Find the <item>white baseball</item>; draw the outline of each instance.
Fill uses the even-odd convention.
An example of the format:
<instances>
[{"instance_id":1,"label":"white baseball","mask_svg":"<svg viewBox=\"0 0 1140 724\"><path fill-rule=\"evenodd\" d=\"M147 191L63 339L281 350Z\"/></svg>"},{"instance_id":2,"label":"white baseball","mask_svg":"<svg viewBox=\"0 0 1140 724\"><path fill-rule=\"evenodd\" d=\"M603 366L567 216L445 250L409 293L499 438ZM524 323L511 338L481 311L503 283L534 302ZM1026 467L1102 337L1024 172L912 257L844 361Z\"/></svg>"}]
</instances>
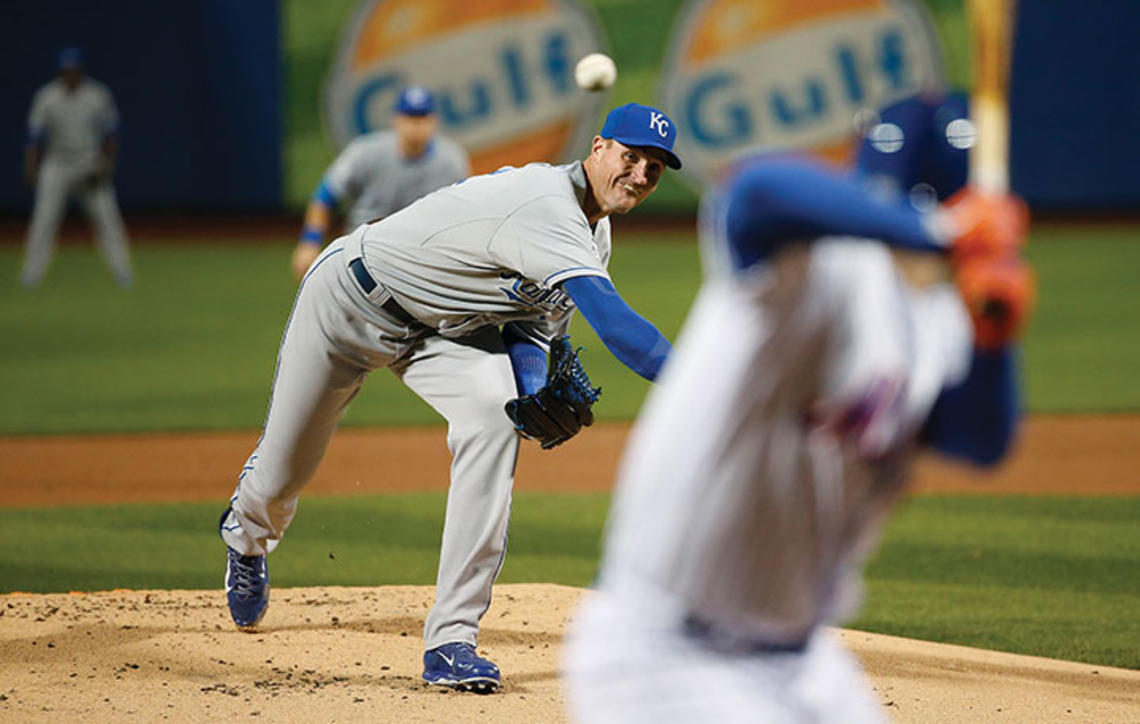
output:
<instances>
[{"instance_id":1,"label":"white baseball","mask_svg":"<svg viewBox=\"0 0 1140 724\"><path fill-rule=\"evenodd\" d=\"M581 58L575 68L575 80L580 88L587 91L600 91L610 88L616 79L617 71L614 61L607 55L600 53L592 53Z\"/></svg>"}]
</instances>

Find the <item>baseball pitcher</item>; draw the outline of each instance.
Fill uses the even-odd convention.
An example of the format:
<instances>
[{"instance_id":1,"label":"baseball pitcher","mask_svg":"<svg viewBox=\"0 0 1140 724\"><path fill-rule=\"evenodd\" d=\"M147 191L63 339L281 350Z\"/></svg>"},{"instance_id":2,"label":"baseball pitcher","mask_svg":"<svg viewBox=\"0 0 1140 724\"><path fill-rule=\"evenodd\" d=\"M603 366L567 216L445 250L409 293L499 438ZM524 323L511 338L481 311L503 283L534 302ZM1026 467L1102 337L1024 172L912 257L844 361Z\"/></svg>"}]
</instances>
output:
<instances>
[{"instance_id":1,"label":"baseball pitcher","mask_svg":"<svg viewBox=\"0 0 1140 724\"><path fill-rule=\"evenodd\" d=\"M84 75L81 52L76 48L67 48L60 53L58 77L42 87L35 94L28 117L28 140L25 152L25 179L35 190L35 206L27 235L21 281L25 287L34 288L42 282L54 252L58 230L71 198L76 198L92 221L99 250L119 286L129 287L133 280L128 243L111 180L118 147L117 135L119 118L111 93L105 85Z\"/></svg>"},{"instance_id":2,"label":"baseball pitcher","mask_svg":"<svg viewBox=\"0 0 1140 724\"><path fill-rule=\"evenodd\" d=\"M447 441L453 460L434 605L425 622L424 680L430 683L489 693L500 685L499 668L475 652L479 620L491 602L491 589L504 557L511 494L520 436L534 438L549 448L562 443L593 419L588 409L598 397L564 338L572 312L579 309L613 354L642 377L655 379L671 347L665 338L622 300L606 272L611 252L610 214L629 212L653 192L666 168L681 167L672 150L677 131L668 116L655 108L630 103L612 110L585 160L562 166L535 164L474 177L433 192L379 222L362 226L326 247L303 278L282 342L264 434L242 471L232 502L219 523L227 550L227 588L230 611L239 628L253 628L265 613L270 589L265 557L279 544L296 511L298 497L316 469L341 415L370 371L387 367L448 421Z\"/></svg>"},{"instance_id":3,"label":"baseball pitcher","mask_svg":"<svg viewBox=\"0 0 1140 724\"><path fill-rule=\"evenodd\" d=\"M978 465L993 464L1007 453L1017 417L1012 341L1030 298L1031 278L1018 253L1027 218L1018 199L963 192L945 209L921 214L906 199L912 186L902 186L901 200L868 192L865 178L850 178L803 159L755 157L743 160L701 204L702 242L709 273L666 370L636 425L623 461L608 528L598 592L587 597L574 619L565 658L571 716L577 722L886 722L858 663L822 626L848 616L858 598L858 570L904 486L915 449L923 445ZM945 144L950 105L922 102L923 121L904 122L907 143L917 150L881 164L864 154L865 166L899 181L931 159L928 146ZM898 250L940 259L948 275L931 283L913 283L895 261ZM938 150L953 167L944 178L963 180L966 151Z\"/></svg>"},{"instance_id":4,"label":"baseball pitcher","mask_svg":"<svg viewBox=\"0 0 1140 724\"><path fill-rule=\"evenodd\" d=\"M329 168L308 204L301 236L293 254L293 272L298 280L303 276L324 245L332 211L341 200L350 201L345 227L349 229L384 218L430 192L466 178L471 172L468 154L455 142L437 133L438 123L433 95L423 86L409 86L401 92L394 106L393 128L363 135L353 140L341 153Z\"/></svg>"}]
</instances>

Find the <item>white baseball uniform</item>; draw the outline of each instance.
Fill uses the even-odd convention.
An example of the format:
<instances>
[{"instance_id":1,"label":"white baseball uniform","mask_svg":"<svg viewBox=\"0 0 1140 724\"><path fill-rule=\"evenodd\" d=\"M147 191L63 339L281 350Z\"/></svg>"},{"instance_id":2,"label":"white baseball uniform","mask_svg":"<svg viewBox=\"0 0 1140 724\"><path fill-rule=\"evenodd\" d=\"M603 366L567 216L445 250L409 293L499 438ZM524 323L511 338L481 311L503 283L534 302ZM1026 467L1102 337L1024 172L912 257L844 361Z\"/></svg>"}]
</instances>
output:
<instances>
[{"instance_id":1,"label":"white baseball uniform","mask_svg":"<svg viewBox=\"0 0 1140 724\"><path fill-rule=\"evenodd\" d=\"M565 660L570 706L575 722L881 722L885 719L858 664L822 626L842 619L858 600L858 572L905 480L918 431L943 387L959 382L968 373L972 347L971 323L952 285L915 289L901 277L886 246L870 240L827 238L786 248L771 260L736 272L724 261L717 219L706 219L705 249L711 272L660 379L635 427L623 461L610 519L598 586L574 617Z\"/></svg>"},{"instance_id":2,"label":"white baseball uniform","mask_svg":"<svg viewBox=\"0 0 1140 724\"><path fill-rule=\"evenodd\" d=\"M28 120L29 136L43 139L44 148L36 186L34 211L27 236L22 281L26 286L36 286L42 281L54 251L59 226L71 197L78 199L93 223L99 250L120 286L130 286L132 278L128 243L109 174L100 173L101 149L105 137L117 129L120 120L111 93L104 84L85 77L78 87L70 92L61 80L55 79L39 89L34 97Z\"/></svg>"},{"instance_id":3,"label":"white baseball uniform","mask_svg":"<svg viewBox=\"0 0 1140 724\"><path fill-rule=\"evenodd\" d=\"M327 171L323 181L337 199L351 199L351 205L346 215L346 229L386 217L431 192L467 177L471 172L467 153L456 142L437 134L422 156L414 159L405 158L399 148L398 134L393 130L383 130L360 136L347 145Z\"/></svg>"},{"instance_id":4,"label":"white baseball uniform","mask_svg":"<svg viewBox=\"0 0 1140 724\"><path fill-rule=\"evenodd\" d=\"M263 555L274 549L295 513L299 495L317 467L343 411L371 370L387 366L448 421L447 441L453 460L435 603L425 625L426 649L452 642L475 643L479 619L490 604L492 585L504 557L510 502L519 438L503 406L518 393L499 325L514 321L540 345L566 329L575 306L558 284L577 276L605 276L610 254L610 223L603 218L592 230L580 206L587 182L580 162L564 166L537 164L475 177L434 192L376 224L364 225L329 245L303 279L282 342L265 430L241 475L222 534L226 544L243 555Z\"/></svg>"}]
</instances>

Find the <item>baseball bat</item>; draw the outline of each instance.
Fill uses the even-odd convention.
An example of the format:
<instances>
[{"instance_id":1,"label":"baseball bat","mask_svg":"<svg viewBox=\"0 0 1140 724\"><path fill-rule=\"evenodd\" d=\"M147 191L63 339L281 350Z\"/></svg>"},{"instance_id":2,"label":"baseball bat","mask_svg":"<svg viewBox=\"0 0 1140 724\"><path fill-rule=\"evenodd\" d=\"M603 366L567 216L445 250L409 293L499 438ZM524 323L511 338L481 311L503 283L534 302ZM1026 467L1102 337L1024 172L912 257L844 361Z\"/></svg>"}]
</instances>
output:
<instances>
[{"instance_id":1,"label":"baseball bat","mask_svg":"<svg viewBox=\"0 0 1140 724\"><path fill-rule=\"evenodd\" d=\"M985 192L999 194L1008 191L1009 183L1008 158L1009 132L1008 91L1012 44L1012 32L1016 0L968 0L968 11L973 42L975 83L970 99L977 140L970 152L969 184Z\"/></svg>"}]
</instances>

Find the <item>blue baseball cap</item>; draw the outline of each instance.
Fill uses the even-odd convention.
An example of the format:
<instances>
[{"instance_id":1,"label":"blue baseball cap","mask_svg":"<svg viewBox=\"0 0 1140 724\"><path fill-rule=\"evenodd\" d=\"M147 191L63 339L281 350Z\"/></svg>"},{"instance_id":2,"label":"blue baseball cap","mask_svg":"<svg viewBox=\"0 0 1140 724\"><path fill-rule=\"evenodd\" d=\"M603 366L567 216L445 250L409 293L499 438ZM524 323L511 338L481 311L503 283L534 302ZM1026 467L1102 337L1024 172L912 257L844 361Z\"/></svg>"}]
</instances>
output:
<instances>
[{"instance_id":1,"label":"blue baseball cap","mask_svg":"<svg viewBox=\"0 0 1140 724\"><path fill-rule=\"evenodd\" d=\"M434 97L428 89L419 85L412 85L404 88L401 92L394 107L394 111L399 114L413 116L425 116L434 112L435 106Z\"/></svg>"},{"instance_id":2,"label":"blue baseball cap","mask_svg":"<svg viewBox=\"0 0 1140 724\"><path fill-rule=\"evenodd\" d=\"M672 150L677 136L676 126L664 112L652 107L635 103L631 103L614 108L610 111L599 134L603 138L615 140L627 146L649 146L661 149L665 152L667 166L673 169L680 169L682 165L680 159Z\"/></svg>"},{"instance_id":3,"label":"blue baseball cap","mask_svg":"<svg viewBox=\"0 0 1140 724\"><path fill-rule=\"evenodd\" d=\"M82 67L83 62L82 53L80 49L76 47L67 47L61 50L58 60L58 66L60 70L75 69Z\"/></svg>"},{"instance_id":4,"label":"blue baseball cap","mask_svg":"<svg viewBox=\"0 0 1140 724\"><path fill-rule=\"evenodd\" d=\"M878 122L869 129L859 148L855 166L858 173L875 183L884 183L896 192L904 194L912 193L921 186L929 187L938 200L944 200L966 184L967 178L969 148L973 145L974 128L968 117L967 97L962 93L956 92L945 95L922 95L906 98L881 110L878 115Z\"/></svg>"}]
</instances>

